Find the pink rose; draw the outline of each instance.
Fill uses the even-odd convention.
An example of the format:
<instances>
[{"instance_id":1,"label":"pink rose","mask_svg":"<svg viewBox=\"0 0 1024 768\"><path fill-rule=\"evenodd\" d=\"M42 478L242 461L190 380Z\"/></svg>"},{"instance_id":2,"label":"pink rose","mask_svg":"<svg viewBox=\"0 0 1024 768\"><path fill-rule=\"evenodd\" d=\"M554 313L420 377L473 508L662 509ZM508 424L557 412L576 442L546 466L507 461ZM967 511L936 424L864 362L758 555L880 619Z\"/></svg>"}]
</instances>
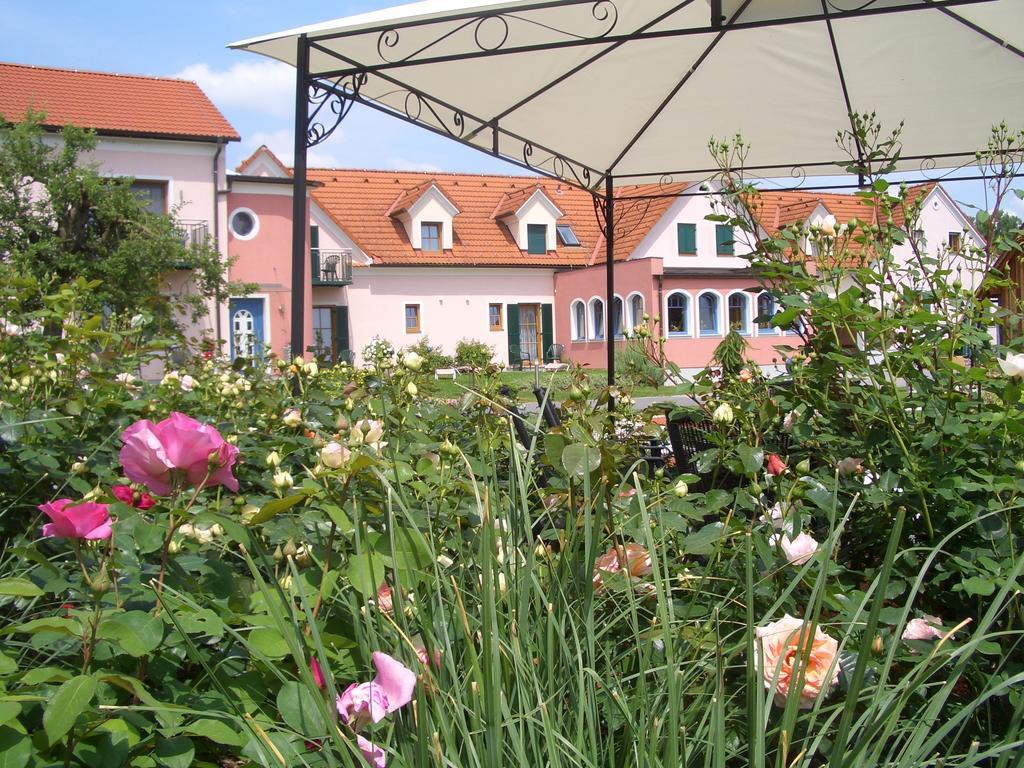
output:
<instances>
[{"instance_id":1,"label":"pink rose","mask_svg":"<svg viewBox=\"0 0 1024 768\"><path fill-rule=\"evenodd\" d=\"M326 689L326 681L321 666L315 658L311 658L310 663L311 673L315 683L321 690Z\"/></svg>"},{"instance_id":2,"label":"pink rose","mask_svg":"<svg viewBox=\"0 0 1024 768\"><path fill-rule=\"evenodd\" d=\"M156 503L154 499L148 493L142 492L138 494L129 486L123 485L114 485L111 490L113 496L120 501L128 505L143 510L151 509Z\"/></svg>"},{"instance_id":3,"label":"pink rose","mask_svg":"<svg viewBox=\"0 0 1024 768\"><path fill-rule=\"evenodd\" d=\"M387 714L395 711L411 701L417 678L414 672L392 657L379 651L373 653L372 659L377 671L376 677L370 683L358 683L350 685L337 699L337 709L342 720L357 733L370 722L377 723Z\"/></svg>"},{"instance_id":4,"label":"pink rose","mask_svg":"<svg viewBox=\"0 0 1024 768\"><path fill-rule=\"evenodd\" d=\"M223 485L233 491L238 491L238 483L230 471L238 455L238 448L225 442L218 430L175 411L166 419L156 424L148 420L140 420L122 432L123 446L119 454L125 473L132 481L144 484L155 493L165 495L171 493L173 486L182 481L199 487Z\"/></svg>"},{"instance_id":5,"label":"pink rose","mask_svg":"<svg viewBox=\"0 0 1024 768\"><path fill-rule=\"evenodd\" d=\"M925 618L914 618L908 622L901 636L901 640L916 640L923 641L942 638L943 634L941 630L932 625L937 624L941 625L941 621L935 617L927 617Z\"/></svg>"},{"instance_id":6,"label":"pink rose","mask_svg":"<svg viewBox=\"0 0 1024 768\"><path fill-rule=\"evenodd\" d=\"M111 521L107 505L87 501L74 506L69 498L41 504L38 508L49 517L52 522L44 525L41 532L44 537L54 537L92 540L109 539L112 534Z\"/></svg>"},{"instance_id":7,"label":"pink rose","mask_svg":"<svg viewBox=\"0 0 1024 768\"><path fill-rule=\"evenodd\" d=\"M386 754L380 747L376 746L367 739L360 735L357 735L357 744L365 760L375 768L385 768L386 764Z\"/></svg>"},{"instance_id":8,"label":"pink rose","mask_svg":"<svg viewBox=\"0 0 1024 768\"><path fill-rule=\"evenodd\" d=\"M787 468L787 466L778 455L773 453L768 455L766 467L768 475L779 475L785 472Z\"/></svg>"},{"instance_id":9,"label":"pink rose","mask_svg":"<svg viewBox=\"0 0 1024 768\"><path fill-rule=\"evenodd\" d=\"M780 546L789 563L795 565L801 565L807 562L813 557L819 546L817 541L808 534L802 532L792 538L784 534L775 534L769 538L769 543L773 546Z\"/></svg>"},{"instance_id":10,"label":"pink rose","mask_svg":"<svg viewBox=\"0 0 1024 768\"><path fill-rule=\"evenodd\" d=\"M767 690L774 690L774 703L783 707L799 674L803 674L803 686L799 693L800 707L806 709L812 707L819 696L824 695L839 681L838 642L823 632L819 626L815 626L813 637L809 632L809 625L787 614L778 621L756 629L756 633L759 647L755 653L755 666L762 676Z\"/></svg>"}]
</instances>

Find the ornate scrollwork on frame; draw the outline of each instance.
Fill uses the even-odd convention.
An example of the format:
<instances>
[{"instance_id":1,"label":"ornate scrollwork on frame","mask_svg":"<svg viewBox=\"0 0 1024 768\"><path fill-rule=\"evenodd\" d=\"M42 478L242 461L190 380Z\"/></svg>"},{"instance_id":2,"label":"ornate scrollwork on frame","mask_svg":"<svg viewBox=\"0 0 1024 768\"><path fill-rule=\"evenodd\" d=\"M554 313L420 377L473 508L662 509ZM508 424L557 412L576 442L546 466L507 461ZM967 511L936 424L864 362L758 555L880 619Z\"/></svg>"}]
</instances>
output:
<instances>
[{"instance_id":1,"label":"ornate scrollwork on frame","mask_svg":"<svg viewBox=\"0 0 1024 768\"><path fill-rule=\"evenodd\" d=\"M464 134L466 117L461 111L448 107L443 107L439 104L425 95L413 90L404 90L405 95L403 106L405 116L410 120L417 123L422 122L424 110L433 116L435 125L454 138L462 138ZM450 114L449 119L442 115L442 110Z\"/></svg>"},{"instance_id":2,"label":"ornate scrollwork on frame","mask_svg":"<svg viewBox=\"0 0 1024 768\"><path fill-rule=\"evenodd\" d=\"M544 174L587 189L591 188L592 175L590 169L557 153L545 151L540 159L533 159L536 153L534 145L529 142L524 142L522 154L524 164Z\"/></svg>"},{"instance_id":3,"label":"ornate scrollwork on frame","mask_svg":"<svg viewBox=\"0 0 1024 768\"><path fill-rule=\"evenodd\" d=\"M561 29L519 13L499 12L484 13L463 20L455 28L447 30L435 39L424 42L421 37L414 34L405 35L415 41L408 46L412 50L403 51L403 29L389 28L379 32L376 48L381 61L390 64L408 63L419 57L427 58L443 43L451 44L455 38L467 38L462 52L490 53L516 47L515 30L530 27L543 29L550 33L555 41L599 40L611 34L618 22L618 11L612 0L598 0L591 3L583 3L566 7L565 11L590 8L580 25L580 29ZM591 29L583 28L588 24L595 27Z\"/></svg>"},{"instance_id":4,"label":"ornate scrollwork on frame","mask_svg":"<svg viewBox=\"0 0 1024 768\"><path fill-rule=\"evenodd\" d=\"M352 106L358 98L360 89L366 83L367 77L365 73L353 73L332 82L329 87L325 84L314 81L309 85L307 99L311 111L307 119L307 147L314 147L328 138L337 128L347 115Z\"/></svg>"},{"instance_id":5,"label":"ornate scrollwork on frame","mask_svg":"<svg viewBox=\"0 0 1024 768\"><path fill-rule=\"evenodd\" d=\"M857 12L868 9L872 6L877 4L878 0L850 0L844 3L838 2L835 0L826 0L826 5L831 9L839 13L844 13Z\"/></svg>"}]
</instances>

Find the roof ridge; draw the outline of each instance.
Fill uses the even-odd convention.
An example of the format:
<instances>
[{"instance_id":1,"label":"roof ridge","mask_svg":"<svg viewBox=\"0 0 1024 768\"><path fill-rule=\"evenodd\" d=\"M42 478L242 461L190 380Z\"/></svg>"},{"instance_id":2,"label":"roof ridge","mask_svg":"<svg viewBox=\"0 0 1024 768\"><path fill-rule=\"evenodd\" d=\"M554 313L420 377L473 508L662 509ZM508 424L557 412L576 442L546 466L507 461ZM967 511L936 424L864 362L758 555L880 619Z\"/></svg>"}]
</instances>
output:
<instances>
[{"instance_id":1,"label":"roof ridge","mask_svg":"<svg viewBox=\"0 0 1024 768\"><path fill-rule=\"evenodd\" d=\"M15 67L23 69L91 75L125 79L155 80L169 82L187 83L198 86L196 81L183 78L170 76L112 72L99 70L31 64L24 64L16 62L8 62L0 61L0 67Z\"/></svg>"}]
</instances>

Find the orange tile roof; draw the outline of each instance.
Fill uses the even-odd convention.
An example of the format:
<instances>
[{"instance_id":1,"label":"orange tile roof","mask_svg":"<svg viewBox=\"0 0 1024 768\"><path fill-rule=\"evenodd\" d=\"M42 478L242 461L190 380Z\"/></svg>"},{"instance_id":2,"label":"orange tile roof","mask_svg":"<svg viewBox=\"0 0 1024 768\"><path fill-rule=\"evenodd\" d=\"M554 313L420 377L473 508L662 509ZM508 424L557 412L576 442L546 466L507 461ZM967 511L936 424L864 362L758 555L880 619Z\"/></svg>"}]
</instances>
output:
<instances>
[{"instance_id":1,"label":"orange tile roof","mask_svg":"<svg viewBox=\"0 0 1024 768\"><path fill-rule=\"evenodd\" d=\"M500 266L540 266L557 267L584 266L604 259L604 246L591 194L557 181L532 177L423 172L338 169L309 169L309 179L324 184L312 193L314 200L376 264L393 265ZM493 217L510 200L522 202L539 187L565 215L558 222L571 225L581 244L573 248L559 244L555 251L544 254L530 254L519 248L507 227ZM411 190L425 190L429 182L435 184L461 211L454 221L453 249L436 252L424 252L413 249L403 225L388 215L395 205L408 198ZM630 231L617 241L616 259L626 258L674 198L663 200L653 200L641 217L638 211L631 215L646 227L642 232ZM626 209L617 231L632 224Z\"/></svg>"},{"instance_id":2,"label":"orange tile roof","mask_svg":"<svg viewBox=\"0 0 1024 768\"><path fill-rule=\"evenodd\" d=\"M115 74L4 63L0 63L0 113L9 121L21 121L29 110L45 112L44 126L54 128L70 125L91 129L101 134L116 135L238 141L240 136L195 82L166 78Z\"/></svg>"},{"instance_id":3,"label":"orange tile roof","mask_svg":"<svg viewBox=\"0 0 1024 768\"><path fill-rule=\"evenodd\" d=\"M292 175L291 171L270 149L266 144L262 144L248 157L236 166L235 172L241 175L245 173L261 154L265 154L285 172L288 176Z\"/></svg>"},{"instance_id":4,"label":"orange tile roof","mask_svg":"<svg viewBox=\"0 0 1024 768\"><path fill-rule=\"evenodd\" d=\"M684 182L664 185L660 184L641 185L619 188L618 193L622 198L637 198L620 200L615 203L614 260L618 262L627 260L659 219L663 216L678 198L676 196L685 191L688 185ZM605 240L602 234L591 256L590 264L602 264L606 262L606 249Z\"/></svg>"},{"instance_id":5,"label":"orange tile roof","mask_svg":"<svg viewBox=\"0 0 1024 768\"><path fill-rule=\"evenodd\" d=\"M870 200L851 194L830 193L810 191L762 191L751 203L751 211L754 217L769 234L774 236L784 227L803 224L819 204L835 217L838 224L845 224L856 218L861 221L877 223L879 213ZM917 205L936 186L935 182L908 187L907 196L908 204ZM862 245L851 240L846 243L845 266L862 262L868 254L862 254ZM903 206L893 206L891 213L893 223L899 227L905 226L905 212Z\"/></svg>"},{"instance_id":6,"label":"orange tile roof","mask_svg":"<svg viewBox=\"0 0 1024 768\"><path fill-rule=\"evenodd\" d=\"M386 215L391 216L395 214L408 211L423 195L432 185L441 189L436 180L433 177L407 190L403 190L388 210ZM447 198L448 195L442 192Z\"/></svg>"},{"instance_id":7,"label":"orange tile roof","mask_svg":"<svg viewBox=\"0 0 1024 768\"><path fill-rule=\"evenodd\" d=\"M506 192L498 203L493 212L491 217L495 219L499 219L516 213L519 209L536 191L542 189L538 183L524 188Z\"/></svg>"}]
</instances>

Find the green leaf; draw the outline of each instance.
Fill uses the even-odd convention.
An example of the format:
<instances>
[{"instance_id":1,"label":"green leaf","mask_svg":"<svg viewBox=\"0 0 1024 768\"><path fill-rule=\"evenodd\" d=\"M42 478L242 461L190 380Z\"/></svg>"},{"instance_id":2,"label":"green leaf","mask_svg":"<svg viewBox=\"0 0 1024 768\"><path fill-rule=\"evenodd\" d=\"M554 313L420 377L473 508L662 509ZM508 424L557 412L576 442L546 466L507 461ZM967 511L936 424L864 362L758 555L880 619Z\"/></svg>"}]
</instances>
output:
<instances>
[{"instance_id":1,"label":"green leaf","mask_svg":"<svg viewBox=\"0 0 1024 768\"><path fill-rule=\"evenodd\" d=\"M365 597L376 597L377 590L383 581L385 573L385 563L378 553L363 552L350 558L347 573L348 578L352 586Z\"/></svg>"},{"instance_id":2,"label":"green leaf","mask_svg":"<svg viewBox=\"0 0 1024 768\"><path fill-rule=\"evenodd\" d=\"M215 743L239 747L243 745L244 740L240 735L224 722L210 718L202 718L184 727L183 731L192 735L208 739Z\"/></svg>"},{"instance_id":3,"label":"green leaf","mask_svg":"<svg viewBox=\"0 0 1024 768\"><path fill-rule=\"evenodd\" d=\"M158 763L168 768L190 768L195 754L194 744L188 736L178 736L173 738L157 740L155 755Z\"/></svg>"},{"instance_id":4,"label":"green leaf","mask_svg":"<svg viewBox=\"0 0 1024 768\"><path fill-rule=\"evenodd\" d=\"M9 633L18 633L35 634L43 632L54 632L80 638L82 631L81 625L78 620L58 617L48 617L33 620L22 624L18 624L8 627L2 631Z\"/></svg>"},{"instance_id":5,"label":"green leaf","mask_svg":"<svg viewBox=\"0 0 1024 768\"><path fill-rule=\"evenodd\" d=\"M161 619L143 611L130 611L114 615L101 622L98 633L99 638L113 641L128 654L134 657L144 656L158 647L163 638L164 625Z\"/></svg>"},{"instance_id":6,"label":"green leaf","mask_svg":"<svg viewBox=\"0 0 1024 768\"><path fill-rule=\"evenodd\" d=\"M7 675L17 671L18 666L16 662L8 656L6 654L0 653L0 675Z\"/></svg>"},{"instance_id":7,"label":"green leaf","mask_svg":"<svg viewBox=\"0 0 1024 768\"><path fill-rule=\"evenodd\" d=\"M723 530L723 524L716 522L703 527L698 531L686 537L684 541L684 551L687 554L700 555L706 555L713 552L716 542L721 538Z\"/></svg>"},{"instance_id":8,"label":"green leaf","mask_svg":"<svg viewBox=\"0 0 1024 768\"><path fill-rule=\"evenodd\" d=\"M327 727L322 717L316 701L311 692L302 684L296 681L290 681L283 684L277 696L277 706L282 718L288 726L306 738L323 736L327 731Z\"/></svg>"},{"instance_id":9,"label":"green leaf","mask_svg":"<svg viewBox=\"0 0 1024 768\"><path fill-rule=\"evenodd\" d=\"M43 715L43 727L50 745L56 744L73 726L76 720L88 707L96 690L96 680L90 675L79 675L68 680L59 687L46 706Z\"/></svg>"},{"instance_id":10,"label":"green leaf","mask_svg":"<svg viewBox=\"0 0 1024 768\"><path fill-rule=\"evenodd\" d=\"M3 725L18 716L21 712L21 704L15 701L0 700L0 725Z\"/></svg>"},{"instance_id":11,"label":"green leaf","mask_svg":"<svg viewBox=\"0 0 1024 768\"><path fill-rule=\"evenodd\" d=\"M306 492L299 492L280 499L274 499L264 504L251 520L251 524L260 524L269 520L278 514L306 500L310 494Z\"/></svg>"},{"instance_id":12,"label":"green leaf","mask_svg":"<svg viewBox=\"0 0 1024 768\"><path fill-rule=\"evenodd\" d=\"M258 628L251 631L246 639L246 643L250 648L267 657L272 659L285 657L289 652L289 645L276 629L268 628Z\"/></svg>"},{"instance_id":13,"label":"green leaf","mask_svg":"<svg viewBox=\"0 0 1024 768\"><path fill-rule=\"evenodd\" d=\"M31 757L32 743L28 735L21 730L5 725L0 727L0 768L25 768L28 764Z\"/></svg>"},{"instance_id":14,"label":"green leaf","mask_svg":"<svg viewBox=\"0 0 1024 768\"><path fill-rule=\"evenodd\" d=\"M761 469L764 461L764 453L763 448L744 445L737 446L737 452L743 466L744 473L749 475L754 474Z\"/></svg>"},{"instance_id":15,"label":"green leaf","mask_svg":"<svg viewBox=\"0 0 1024 768\"><path fill-rule=\"evenodd\" d=\"M561 456L561 463L567 474L581 477L597 469L600 465L601 458L599 450L595 447L579 443L566 446Z\"/></svg>"},{"instance_id":16,"label":"green leaf","mask_svg":"<svg viewBox=\"0 0 1024 768\"><path fill-rule=\"evenodd\" d=\"M0 579L0 595L16 596L21 597L38 597L46 594L36 585L27 579L11 577L11 578Z\"/></svg>"},{"instance_id":17,"label":"green leaf","mask_svg":"<svg viewBox=\"0 0 1024 768\"><path fill-rule=\"evenodd\" d=\"M996 586L993 582L980 576L975 576L962 581L962 587L968 594L980 596L990 596L995 592Z\"/></svg>"}]
</instances>

